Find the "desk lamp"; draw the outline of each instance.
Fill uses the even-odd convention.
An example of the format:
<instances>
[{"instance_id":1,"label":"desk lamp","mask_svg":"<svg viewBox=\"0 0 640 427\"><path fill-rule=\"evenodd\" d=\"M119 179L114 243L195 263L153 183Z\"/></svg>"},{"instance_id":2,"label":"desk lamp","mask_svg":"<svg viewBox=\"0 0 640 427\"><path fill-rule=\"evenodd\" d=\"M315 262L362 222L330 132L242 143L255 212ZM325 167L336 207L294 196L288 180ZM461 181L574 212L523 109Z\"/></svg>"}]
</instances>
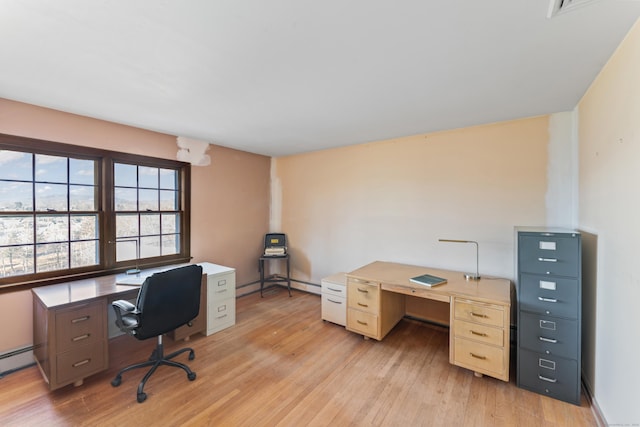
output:
<instances>
[{"instance_id":1,"label":"desk lamp","mask_svg":"<svg viewBox=\"0 0 640 427\"><path fill-rule=\"evenodd\" d=\"M475 281L480 280L479 269L479 247L476 241L467 240L447 239L439 239L440 242L464 243L471 243L475 244L476 248L476 274L469 273L465 273L464 276L466 280L471 280Z\"/></svg>"}]
</instances>

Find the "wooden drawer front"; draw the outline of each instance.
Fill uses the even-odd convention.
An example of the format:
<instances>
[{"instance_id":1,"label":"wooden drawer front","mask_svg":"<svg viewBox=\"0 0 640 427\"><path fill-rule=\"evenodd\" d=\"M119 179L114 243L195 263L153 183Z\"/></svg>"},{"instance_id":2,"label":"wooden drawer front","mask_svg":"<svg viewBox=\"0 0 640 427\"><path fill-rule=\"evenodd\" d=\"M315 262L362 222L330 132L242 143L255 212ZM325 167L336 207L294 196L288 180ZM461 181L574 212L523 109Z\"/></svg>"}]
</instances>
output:
<instances>
[{"instance_id":1,"label":"wooden drawer front","mask_svg":"<svg viewBox=\"0 0 640 427\"><path fill-rule=\"evenodd\" d=\"M207 315L207 336L213 333L235 324L235 298L229 298L222 301L214 301L209 303Z\"/></svg>"},{"instance_id":2,"label":"wooden drawer front","mask_svg":"<svg viewBox=\"0 0 640 427\"><path fill-rule=\"evenodd\" d=\"M352 308L348 308L347 315L347 328L352 331L377 339L379 335L379 331L378 324L379 318L377 315L365 312Z\"/></svg>"},{"instance_id":3,"label":"wooden drawer front","mask_svg":"<svg viewBox=\"0 0 640 427\"><path fill-rule=\"evenodd\" d=\"M90 345L81 346L60 354L56 355L57 382L57 386L62 386L71 382L75 382L102 370L107 369L107 365L105 355L104 340Z\"/></svg>"},{"instance_id":4,"label":"wooden drawer front","mask_svg":"<svg viewBox=\"0 0 640 427\"><path fill-rule=\"evenodd\" d=\"M103 325L104 315L106 311L103 302L97 302L66 310L59 310L56 314L56 348L58 353L82 346L87 345L94 345L104 339L105 329Z\"/></svg>"},{"instance_id":5,"label":"wooden drawer front","mask_svg":"<svg viewBox=\"0 0 640 427\"><path fill-rule=\"evenodd\" d=\"M578 268L580 261L578 258L580 253L579 249L580 239L569 234L558 234L546 236L538 234L532 235L520 234L518 243L519 257L519 271L537 274L554 275L577 277L579 274Z\"/></svg>"},{"instance_id":6,"label":"wooden drawer front","mask_svg":"<svg viewBox=\"0 0 640 427\"><path fill-rule=\"evenodd\" d=\"M501 375L505 372L505 352L503 348L484 344L456 337L455 340L455 355L454 353L455 364L483 373L493 373Z\"/></svg>"},{"instance_id":7,"label":"wooden drawer front","mask_svg":"<svg viewBox=\"0 0 640 427\"><path fill-rule=\"evenodd\" d=\"M346 298L329 294L322 293L321 313L322 319L344 326L346 325Z\"/></svg>"},{"instance_id":8,"label":"wooden drawer front","mask_svg":"<svg viewBox=\"0 0 640 427\"><path fill-rule=\"evenodd\" d=\"M379 313L379 308L380 294L379 285L353 281L350 280L348 286L348 306L360 310L375 314Z\"/></svg>"},{"instance_id":9,"label":"wooden drawer front","mask_svg":"<svg viewBox=\"0 0 640 427\"><path fill-rule=\"evenodd\" d=\"M456 319L454 322L454 331L456 337L466 338L475 341L498 346L503 346L504 342L504 330L501 328L496 328Z\"/></svg>"},{"instance_id":10,"label":"wooden drawer front","mask_svg":"<svg viewBox=\"0 0 640 427\"><path fill-rule=\"evenodd\" d=\"M500 327L504 327L504 311L502 307L493 305L484 304L472 301L455 299L455 318L472 322L477 323Z\"/></svg>"},{"instance_id":11,"label":"wooden drawer front","mask_svg":"<svg viewBox=\"0 0 640 427\"><path fill-rule=\"evenodd\" d=\"M520 278L520 309L537 313L577 319L578 315L579 301L578 295L579 287L579 283L577 279L571 279L532 275L528 274L522 274Z\"/></svg>"},{"instance_id":12,"label":"wooden drawer front","mask_svg":"<svg viewBox=\"0 0 640 427\"><path fill-rule=\"evenodd\" d=\"M522 312L520 316L520 346L535 352L551 355L561 356L571 358L577 358L578 352L578 324L577 320L563 319Z\"/></svg>"},{"instance_id":13,"label":"wooden drawer front","mask_svg":"<svg viewBox=\"0 0 640 427\"><path fill-rule=\"evenodd\" d=\"M232 272L231 274L227 274L215 276L208 276L207 281L207 298L210 300L220 300L232 297L235 298L235 276Z\"/></svg>"},{"instance_id":14,"label":"wooden drawer front","mask_svg":"<svg viewBox=\"0 0 640 427\"><path fill-rule=\"evenodd\" d=\"M346 298L347 293L345 285L337 284L329 282L323 281L321 283L321 292L324 296L325 294L329 295L333 295L339 297Z\"/></svg>"},{"instance_id":15,"label":"wooden drawer front","mask_svg":"<svg viewBox=\"0 0 640 427\"><path fill-rule=\"evenodd\" d=\"M518 385L529 390L574 403L579 405L580 399L580 385L577 361L568 359L540 354L524 350L520 350L518 355L520 368L519 372Z\"/></svg>"}]
</instances>

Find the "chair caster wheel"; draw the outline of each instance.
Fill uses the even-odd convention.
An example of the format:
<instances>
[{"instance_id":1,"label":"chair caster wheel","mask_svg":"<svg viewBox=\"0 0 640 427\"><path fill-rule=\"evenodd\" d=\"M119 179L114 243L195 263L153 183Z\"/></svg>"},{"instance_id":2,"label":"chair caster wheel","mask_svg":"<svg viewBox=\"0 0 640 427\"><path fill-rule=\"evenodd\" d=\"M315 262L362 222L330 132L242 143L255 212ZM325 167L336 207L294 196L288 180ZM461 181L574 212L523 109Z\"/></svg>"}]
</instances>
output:
<instances>
[{"instance_id":1,"label":"chair caster wheel","mask_svg":"<svg viewBox=\"0 0 640 427\"><path fill-rule=\"evenodd\" d=\"M137 402L140 403L144 402L145 401L147 397L146 393L138 393L137 396Z\"/></svg>"},{"instance_id":2,"label":"chair caster wheel","mask_svg":"<svg viewBox=\"0 0 640 427\"><path fill-rule=\"evenodd\" d=\"M195 354L192 350L189 354L188 359L189 360L191 361L195 359Z\"/></svg>"},{"instance_id":3,"label":"chair caster wheel","mask_svg":"<svg viewBox=\"0 0 640 427\"><path fill-rule=\"evenodd\" d=\"M194 381L196 378L196 373L192 372L193 373L188 373L188 378L190 381Z\"/></svg>"},{"instance_id":4,"label":"chair caster wheel","mask_svg":"<svg viewBox=\"0 0 640 427\"><path fill-rule=\"evenodd\" d=\"M111 385L114 387L118 387L121 383L121 376L117 376L111 381Z\"/></svg>"}]
</instances>

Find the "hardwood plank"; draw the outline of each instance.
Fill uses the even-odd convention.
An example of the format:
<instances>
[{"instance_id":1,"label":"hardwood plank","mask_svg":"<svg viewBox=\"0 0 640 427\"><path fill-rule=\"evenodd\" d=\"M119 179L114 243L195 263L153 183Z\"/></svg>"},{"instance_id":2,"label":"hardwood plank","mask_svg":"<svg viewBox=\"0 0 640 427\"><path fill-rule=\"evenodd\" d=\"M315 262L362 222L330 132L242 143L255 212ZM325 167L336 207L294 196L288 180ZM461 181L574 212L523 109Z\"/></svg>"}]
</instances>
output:
<instances>
[{"instance_id":1,"label":"hardwood plank","mask_svg":"<svg viewBox=\"0 0 640 427\"><path fill-rule=\"evenodd\" d=\"M586 399L578 406L558 401L517 388L513 380L508 383L488 377L476 378L471 371L448 364L448 329L412 320L403 319L383 341L367 340L337 325L320 320L320 297L294 290L290 299L285 289L275 288L261 297L257 293L237 299L237 325L210 336L194 336L186 343L165 339L166 353L188 345L195 349L197 359L188 362L186 354L178 360L189 364L197 375L195 382L188 381L183 371L161 366L146 385L148 400L141 404L136 402L136 386L144 374L143 370L125 373L121 386L113 388L109 383L119 368L146 359L156 343L153 339L141 342L125 335L110 341L110 369L89 378L79 387L68 386L53 392L48 391L36 367L29 367L0 379L0 423L4 426L139 425L224 426L297 426L388 425L435 426L467 425L472 426L597 426Z\"/></svg>"}]
</instances>

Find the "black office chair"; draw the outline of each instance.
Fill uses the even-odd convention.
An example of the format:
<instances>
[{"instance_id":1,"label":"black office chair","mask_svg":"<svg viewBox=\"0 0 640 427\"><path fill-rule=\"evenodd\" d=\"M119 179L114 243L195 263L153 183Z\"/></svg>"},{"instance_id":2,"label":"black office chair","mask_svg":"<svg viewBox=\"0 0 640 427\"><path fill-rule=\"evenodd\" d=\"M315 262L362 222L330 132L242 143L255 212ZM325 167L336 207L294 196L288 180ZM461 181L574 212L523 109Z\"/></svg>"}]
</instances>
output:
<instances>
[{"instance_id":1,"label":"black office chair","mask_svg":"<svg viewBox=\"0 0 640 427\"><path fill-rule=\"evenodd\" d=\"M111 382L112 386L116 387L120 385L123 373L133 369L152 366L137 387L137 401L141 403L146 400L147 396L144 392L144 386L150 377L160 365L167 365L184 369L190 382L196 379L196 375L187 365L169 360L182 353L189 351L188 359L192 361L195 357L194 349L184 348L165 356L163 352L162 335L190 322L199 314L202 273L202 267L198 265L190 265L154 274L146 279L140 289L135 306L126 300L119 300L112 303L117 316L116 323L121 330L140 340L157 337L157 344L148 361L131 365L121 370Z\"/></svg>"}]
</instances>

